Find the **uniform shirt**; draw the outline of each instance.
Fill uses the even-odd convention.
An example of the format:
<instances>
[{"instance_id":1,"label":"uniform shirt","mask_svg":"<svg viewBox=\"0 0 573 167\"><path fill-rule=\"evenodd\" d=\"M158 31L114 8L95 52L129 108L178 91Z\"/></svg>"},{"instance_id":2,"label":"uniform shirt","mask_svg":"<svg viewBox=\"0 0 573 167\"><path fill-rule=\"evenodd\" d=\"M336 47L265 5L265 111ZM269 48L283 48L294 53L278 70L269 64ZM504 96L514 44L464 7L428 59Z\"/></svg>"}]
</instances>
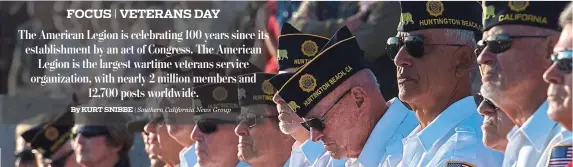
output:
<instances>
[{"instance_id":1,"label":"uniform shirt","mask_svg":"<svg viewBox=\"0 0 573 167\"><path fill-rule=\"evenodd\" d=\"M317 160L314 165L314 167L343 167L347 166L344 164L350 159L346 158L338 160L333 158L328 151L325 150L325 151Z\"/></svg>"},{"instance_id":2,"label":"uniform shirt","mask_svg":"<svg viewBox=\"0 0 573 167\"><path fill-rule=\"evenodd\" d=\"M308 167L312 166L315 162L325 151L323 144L320 142L312 142L311 140L307 139L307 141L306 141L298 147L294 148L291 153L290 163L289 166L292 167Z\"/></svg>"},{"instance_id":3,"label":"uniform shirt","mask_svg":"<svg viewBox=\"0 0 573 167\"><path fill-rule=\"evenodd\" d=\"M562 131L552 140L540 159L541 160L537 163L537 167L549 167L549 165L561 166L567 164L572 161L571 160L571 149L567 150L557 150L559 146L560 147L562 148L568 146L570 149L573 143L573 138L571 132L568 131L564 128L562 128ZM565 151L564 154L559 154L558 151ZM567 157L562 157L564 155ZM562 153L564 152L559 152Z\"/></svg>"},{"instance_id":4,"label":"uniform shirt","mask_svg":"<svg viewBox=\"0 0 573 167\"><path fill-rule=\"evenodd\" d=\"M181 162L180 161L180 166L183 167L192 167L188 164L196 164L197 162L197 157L196 157L194 145L193 145L189 147L184 149L181 153L180 151L179 157Z\"/></svg>"},{"instance_id":5,"label":"uniform shirt","mask_svg":"<svg viewBox=\"0 0 573 167\"><path fill-rule=\"evenodd\" d=\"M246 163L242 161L239 161L236 166L237 167L252 167ZM199 166L198 162L192 167L200 167L200 164ZM288 161L287 162L288 164Z\"/></svg>"},{"instance_id":6,"label":"uniform shirt","mask_svg":"<svg viewBox=\"0 0 573 167\"><path fill-rule=\"evenodd\" d=\"M503 167L517 167L532 166L538 163L544 151L549 145L550 141L558 135L563 129L555 122L549 119L547 113L548 105L546 100L529 119L520 127L513 127L518 129L512 133L508 134L508 143L504 158Z\"/></svg>"},{"instance_id":7,"label":"uniform shirt","mask_svg":"<svg viewBox=\"0 0 573 167\"><path fill-rule=\"evenodd\" d=\"M455 102L451 105L437 117L424 129L420 129L420 125L404 140L404 152L402 160L398 166L405 167L436 167L459 166L496 167L501 165L503 156L502 153L496 151L485 147L482 142L482 135L481 126L483 118L477 112L477 108L473 97L469 96Z\"/></svg>"},{"instance_id":8,"label":"uniform shirt","mask_svg":"<svg viewBox=\"0 0 573 167\"><path fill-rule=\"evenodd\" d=\"M378 122L369 136L358 158L350 158L344 165L348 167L365 167L388 166L395 166L400 162L402 153L402 139L406 136L418 125L418 121L413 112L407 109L401 101L395 98L392 103L384 115Z\"/></svg>"}]
</instances>

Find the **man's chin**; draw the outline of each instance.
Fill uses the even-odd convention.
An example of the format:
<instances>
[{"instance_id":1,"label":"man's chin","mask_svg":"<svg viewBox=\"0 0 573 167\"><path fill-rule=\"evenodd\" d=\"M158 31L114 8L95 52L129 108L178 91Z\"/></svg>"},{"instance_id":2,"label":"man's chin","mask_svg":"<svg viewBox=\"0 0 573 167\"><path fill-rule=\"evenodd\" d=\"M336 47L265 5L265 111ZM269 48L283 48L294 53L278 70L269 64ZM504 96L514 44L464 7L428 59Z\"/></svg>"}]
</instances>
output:
<instances>
[{"instance_id":1,"label":"man's chin","mask_svg":"<svg viewBox=\"0 0 573 167\"><path fill-rule=\"evenodd\" d=\"M344 157L341 155L336 154L335 152L329 151L330 154L332 158L336 159L337 160L341 160L345 158L346 157Z\"/></svg>"}]
</instances>

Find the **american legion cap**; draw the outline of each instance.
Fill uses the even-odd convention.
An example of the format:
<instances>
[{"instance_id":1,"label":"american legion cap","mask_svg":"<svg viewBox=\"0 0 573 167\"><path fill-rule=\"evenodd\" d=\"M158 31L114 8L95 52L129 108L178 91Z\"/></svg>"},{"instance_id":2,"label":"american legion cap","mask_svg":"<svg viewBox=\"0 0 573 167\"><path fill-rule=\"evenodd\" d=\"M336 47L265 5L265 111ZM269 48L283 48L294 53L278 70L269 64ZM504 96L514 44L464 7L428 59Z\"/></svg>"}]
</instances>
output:
<instances>
[{"instance_id":1,"label":"american legion cap","mask_svg":"<svg viewBox=\"0 0 573 167\"><path fill-rule=\"evenodd\" d=\"M338 86L357 72L365 68L364 52L360 49L355 37L345 25L337 31L319 54L309 62L293 74L277 92L287 103L292 110L296 112L298 116L302 117L306 115L320 100L328 95L330 91L334 90Z\"/></svg>"},{"instance_id":2,"label":"american legion cap","mask_svg":"<svg viewBox=\"0 0 573 167\"><path fill-rule=\"evenodd\" d=\"M265 73L259 72L261 73L253 73L240 75L239 77L249 77L254 76L256 80L254 83L238 83L238 93L239 105L244 107L249 105L256 104L267 104L274 105L272 98L276 91L275 87L271 84L269 80L275 75L273 74Z\"/></svg>"},{"instance_id":3,"label":"american legion cap","mask_svg":"<svg viewBox=\"0 0 573 167\"><path fill-rule=\"evenodd\" d=\"M225 122L231 122L235 123L237 114L238 115L241 109L239 104L238 91L238 87L237 83L212 83L198 86L193 89L198 96L194 98L193 108L200 108L208 110L195 111L196 118L207 117L206 114L216 113L216 119Z\"/></svg>"},{"instance_id":4,"label":"american legion cap","mask_svg":"<svg viewBox=\"0 0 573 167\"><path fill-rule=\"evenodd\" d=\"M397 30L403 32L407 32L419 30L438 28L444 28L463 29L478 32L482 30L482 26L481 22L482 16L482 9L480 5L477 1L458 1L460 2L452 1L400 1L401 9L401 15Z\"/></svg>"},{"instance_id":5,"label":"american legion cap","mask_svg":"<svg viewBox=\"0 0 573 167\"><path fill-rule=\"evenodd\" d=\"M277 56L279 67L279 71L283 71L289 68L297 68L302 66L315 57L323 46L328 42L328 38L316 35L303 33L298 30L289 23L284 23L281 29L281 34L278 39L278 47Z\"/></svg>"},{"instance_id":6,"label":"american legion cap","mask_svg":"<svg viewBox=\"0 0 573 167\"><path fill-rule=\"evenodd\" d=\"M77 96L74 93L72 96L72 103L68 105L67 110L63 112L58 113L46 114L39 117L43 117L40 123L37 125L24 132L20 135L25 141L27 146L36 152L40 153L44 158L48 158L55 152L65 144L71 137L72 129L75 123L74 115L71 111L71 107L79 105Z\"/></svg>"},{"instance_id":7,"label":"american legion cap","mask_svg":"<svg viewBox=\"0 0 573 167\"><path fill-rule=\"evenodd\" d=\"M488 30L497 25L504 25L511 24L526 25L555 30L559 31L558 19L560 14L570 1L486 1L483 5L483 19L484 29Z\"/></svg>"},{"instance_id":8,"label":"american legion cap","mask_svg":"<svg viewBox=\"0 0 573 167\"><path fill-rule=\"evenodd\" d=\"M57 119L42 123L28 130L21 134L21 137L25 140L28 147L37 152L41 154L44 158L48 158L55 152L60 148L70 139L72 131L74 124L74 116L72 112L66 111L57 116Z\"/></svg>"}]
</instances>

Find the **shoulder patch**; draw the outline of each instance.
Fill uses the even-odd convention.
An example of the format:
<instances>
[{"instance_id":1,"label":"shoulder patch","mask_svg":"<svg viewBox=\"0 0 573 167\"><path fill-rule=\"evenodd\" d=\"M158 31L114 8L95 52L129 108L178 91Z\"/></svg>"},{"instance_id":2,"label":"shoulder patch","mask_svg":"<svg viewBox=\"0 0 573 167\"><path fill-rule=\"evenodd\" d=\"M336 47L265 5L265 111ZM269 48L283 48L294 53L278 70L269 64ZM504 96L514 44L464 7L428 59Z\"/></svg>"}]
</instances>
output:
<instances>
[{"instance_id":1,"label":"shoulder patch","mask_svg":"<svg viewBox=\"0 0 573 167\"><path fill-rule=\"evenodd\" d=\"M551 150L548 162L547 161L547 166L551 167L556 166L564 166L571 162L572 156L572 145L555 145L557 146L553 146L553 147Z\"/></svg>"},{"instance_id":2,"label":"shoulder patch","mask_svg":"<svg viewBox=\"0 0 573 167\"><path fill-rule=\"evenodd\" d=\"M446 163L446 167L475 167L475 165L465 162L459 161L449 161Z\"/></svg>"}]
</instances>

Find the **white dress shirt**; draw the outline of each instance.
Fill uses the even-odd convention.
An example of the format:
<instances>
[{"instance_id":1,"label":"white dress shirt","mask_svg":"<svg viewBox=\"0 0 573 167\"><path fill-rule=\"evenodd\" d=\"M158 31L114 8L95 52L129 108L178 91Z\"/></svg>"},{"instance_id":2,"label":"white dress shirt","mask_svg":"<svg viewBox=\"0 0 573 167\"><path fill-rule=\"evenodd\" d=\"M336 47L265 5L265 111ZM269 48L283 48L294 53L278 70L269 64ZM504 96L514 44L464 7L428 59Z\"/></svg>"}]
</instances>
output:
<instances>
[{"instance_id":1,"label":"white dress shirt","mask_svg":"<svg viewBox=\"0 0 573 167\"><path fill-rule=\"evenodd\" d=\"M549 119L547 113L548 105L546 100L529 119L520 127L513 127L518 129L512 133L508 134L508 143L504 158L503 167L526 167L533 166L539 162L542 155L551 142L556 136L564 130L555 122Z\"/></svg>"},{"instance_id":2,"label":"white dress shirt","mask_svg":"<svg viewBox=\"0 0 573 167\"><path fill-rule=\"evenodd\" d=\"M399 100L395 99L382 117L378 122L369 136L358 158L350 158L346 161L345 166L350 167L362 167L395 166L400 162L402 153L402 139L410 133L419 123L413 112L407 109L403 103ZM331 162L329 166L335 166L336 162Z\"/></svg>"},{"instance_id":3,"label":"white dress shirt","mask_svg":"<svg viewBox=\"0 0 573 167\"><path fill-rule=\"evenodd\" d=\"M464 166L487 167L499 167L502 163L503 154L484 146L481 139L483 134L481 130L481 126L483 118L477 113L477 108L473 96L468 96L452 104L429 124L422 130L419 126L415 128L404 141L404 152L402 160L398 166L405 167L435 167Z\"/></svg>"}]
</instances>

